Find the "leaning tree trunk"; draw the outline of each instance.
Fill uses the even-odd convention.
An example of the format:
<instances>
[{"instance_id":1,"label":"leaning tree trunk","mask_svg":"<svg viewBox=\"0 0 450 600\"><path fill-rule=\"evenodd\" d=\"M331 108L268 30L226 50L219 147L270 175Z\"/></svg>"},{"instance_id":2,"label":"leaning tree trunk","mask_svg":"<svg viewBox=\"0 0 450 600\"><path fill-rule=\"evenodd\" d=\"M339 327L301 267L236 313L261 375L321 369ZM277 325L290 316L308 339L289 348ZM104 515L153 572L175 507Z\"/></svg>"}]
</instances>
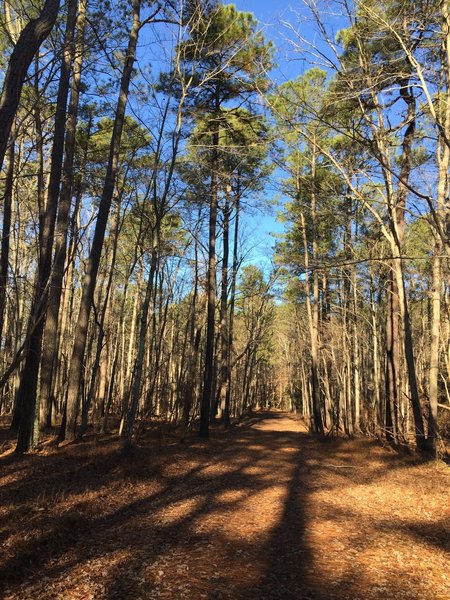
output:
<instances>
[{"instance_id":1,"label":"leaning tree trunk","mask_svg":"<svg viewBox=\"0 0 450 600\"><path fill-rule=\"evenodd\" d=\"M60 8L60 0L46 0L39 17L30 21L21 32L10 58L5 76L0 102L0 169L2 168L13 121L16 114L24 81L29 67L35 54L43 41L47 38L55 23Z\"/></svg>"},{"instance_id":2,"label":"leaning tree trunk","mask_svg":"<svg viewBox=\"0 0 450 600\"><path fill-rule=\"evenodd\" d=\"M78 317L74 335L74 342L68 378L68 384L66 428L64 434L66 440L71 441L76 438L76 426L79 407L79 392L86 346L88 326L102 250L109 214L113 196L118 168L120 147L130 83L136 54L137 42L140 25L140 18L141 0L133 0L133 17L124 67L121 80L119 95L110 146L107 170L98 212L95 230L82 288L82 295Z\"/></svg>"},{"instance_id":3,"label":"leaning tree trunk","mask_svg":"<svg viewBox=\"0 0 450 600\"><path fill-rule=\"evenodd\" d=\"M44 213L40 219L40 247L37 283L31 311L29 341L26 350L26 357L17 396L17 402L21 409L21 417L16 452L22 452L28 450L31 445L35 445L37 440L33 434L33 425L35 417L37 388L44 322L48 296L48 283L50 278L54 232L57 211L63 159L67 101L70 85L70 73L74 50L73 44L77 9L77 0L71 0L68 4L68 10L66 28L63 47L63 53L56 105L56 111L47 199Z\"/></svg>"},{"instance_id":4,"label":"leaning tree trunk","mask_svg":"<svg viewBox=\"0 0 450 600\"><path fill-rule=\"evenodd\" d=\"M70 209L74 176L74 164L76 133L83 55L87 0L80 0L79 5L77 23L77 38L75 43L73 73L71 88L71 94L67 113L64 161L62 167L62 177L55 234L54 258L45 323L44 338L41 361L40 398L41 409L40 420L40 427L51 426L52 416L52 393L55 361L58 353L58 321L63 289L63 282L67 248Z\"/></svg>"},{"instance_id":5,"label":"leaning tree trunk","mask_svg":"<svg viewBox=\"0 0 450 600\"><path fill-rule=\"evenodd\" d=\"M39 332L35 328L41 326L40 320L36 318L36 311L40 310L38 299L40 293L39 280L45 250L44 235L45 216L44 199L45 178L44 171L44 143L42 109L40 101L39 78L40 67L39 56L36 55L34 61L35 65L33 77L34 106L32 111L35 129L36 163L37 167L36 178L36 200L39 218L39 242L37 246L38 254L38 283L35 287L32 307L29 314L25 339L21 352L21 359L26 358L25 368L30 368L33 364L36 352L30 356L30 349L36 348L36 341L39 337ZM34 422L34 415L30 414L31 403L35 403L33 391L34 383L33 377L24 378L20 376L19 380L20 384L16 393L13 417L10 428L14 431L28 424L21 419L29 418ZM37 433L33 428L33 440L37 442Z\"/></svg>"}]
</instances>

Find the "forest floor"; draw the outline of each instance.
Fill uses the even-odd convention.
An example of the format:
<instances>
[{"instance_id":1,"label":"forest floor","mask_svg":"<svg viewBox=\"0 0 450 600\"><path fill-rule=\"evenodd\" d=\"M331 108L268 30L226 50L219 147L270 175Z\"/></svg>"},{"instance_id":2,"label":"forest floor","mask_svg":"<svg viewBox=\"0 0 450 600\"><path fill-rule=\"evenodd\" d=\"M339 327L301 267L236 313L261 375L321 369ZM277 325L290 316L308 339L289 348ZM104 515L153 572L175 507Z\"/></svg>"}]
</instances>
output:
<instances>
[{"instance_id":1,"label":"forest floor","mask_svg":"<svg viewBox=\"0 0 450 600\"><path fill-rule=\"evenodd\" d=\"M450 599L450 468L441 463L425 463L413 455L403 456L368 439L344 440L316 438L308 433L300 420L285 413L257 413L225 434L216 428L207 443L194 438L183 445L172 438L145 434L131 456L121 456L117 439L112 436L16 458L6 450L0 458L0 599L5 600L86 600L165 599L170 600L375 599L392 600L411 599L444 600Z\"/></svg>"}]
</instances>

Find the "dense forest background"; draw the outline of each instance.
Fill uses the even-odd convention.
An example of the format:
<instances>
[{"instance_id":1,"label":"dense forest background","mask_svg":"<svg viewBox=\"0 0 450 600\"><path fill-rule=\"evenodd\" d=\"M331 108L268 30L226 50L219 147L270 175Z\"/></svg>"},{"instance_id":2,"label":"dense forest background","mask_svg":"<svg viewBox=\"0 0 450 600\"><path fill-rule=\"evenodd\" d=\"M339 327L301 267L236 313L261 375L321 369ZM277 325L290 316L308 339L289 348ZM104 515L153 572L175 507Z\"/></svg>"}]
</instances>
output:
<instances>
[{"instance_id":1,"label":"dense forest background","mask_svg":"<svg viewBox=\"0 0 450 600\"><path fill-rule=\"evenodd\" d=\"M288 41L294 78L280 82L277 49L252 15L215 0L102 1L92 0L4 0L0 17L1 68L0 139L2 222L0 269L0 415L11 415L19 453L38 446L41 432L58 431L59 440L74 441L92 427L100 433L116 427L128 449L147 418L208 435L210 422L228 423L251 408L274 407L301 413L315 432L350 436L362 432L437 453L450 433L450 212L449 189L450 133L450 16L447 2L396 0L381 3L377 0L316 2L309 0L278 27ZM252 222L261 211L272 215L277 200L285 232L277 236L274 253L263 262L255 258Z\"/></svg>"}]
</instances>

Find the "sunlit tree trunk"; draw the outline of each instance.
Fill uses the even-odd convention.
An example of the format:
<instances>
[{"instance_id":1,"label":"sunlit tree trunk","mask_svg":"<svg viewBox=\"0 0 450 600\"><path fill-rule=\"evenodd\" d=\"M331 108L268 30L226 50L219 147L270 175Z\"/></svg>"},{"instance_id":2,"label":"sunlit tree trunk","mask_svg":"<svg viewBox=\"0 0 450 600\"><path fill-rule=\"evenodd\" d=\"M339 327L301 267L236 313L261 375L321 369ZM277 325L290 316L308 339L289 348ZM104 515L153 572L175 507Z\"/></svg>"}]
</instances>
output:
<instances>
[{"instance_id":1,"label":"sunlit tree trunk","mask_svg":"<svg viewBox=\"0 0 450 600\"><path fill-rule=\"evenodd\" d=\"M51 270L54 233L58 204L63 158L66 117L67 99L69 94L71 65L74 51L74 37L77 7L77 0L71 0L68 4L68 10L56 106L53 141L50 166L50 172L45 210L40 217L39 238L39 256L36 289L31 310L29 342L26 351L26 356L17 397L17 402L21 408L21 417L16 452L23 452L28 450L31 445L36 445L38 433L32 433L37 401L37 388L45 314L47 308L48 294L48 286Z\"/></svg>"},{"instance_id":2,"label":"sunlit tree trunk","mask_svg":"<svg viewBox=\"0 0 450 600\"><path fill-rule=\"evenodd\" d=\"M159 239L154 239L150 263L150 268L147 280L145 296L140 315L139 323L138 346L137 354L133 374L133 383L131 391L130 402L124 433L124 449L127 450L131 449L133 429L137 413L142 387L142 377L145 358L147 331L151 302L153 296L155 277L158 261L158 245Z\"/></svg>"},{"instance_id":3,"label":"sunlit tree trunk","mask_svg":"<svg viewBox=\"0 0 450 600\"><path fill-rule=\"evenodd\" d=\"M231 276L230 295L229 320L228 333L229 338L228 343L227 372L227 381L225 403L224 407L223 422L225 428L229 427L230 423L231 393L232 393L232 373L233 373L231 356L232 358L234 330L234 317L236 297L236 288L238 268L238 255L240 208L240 191L238 188L235 201L235 218L233 244L233 259Z\"/></svg>"},{"instance_id":4,"label":"sunlit tree trunk","mask_svg":"<svg viewBox=\"0 0 450 600\"><path fill-rule=\"evenodd\" d=\"M209 425L211 404L213 396L214 382L214 352L215 330L216 288L216 230L218 207L218 175L216 168L218 158L219 132L216 128L213 134L212 142L213 148L210 196L209 219L208 258L207 281L207 314L206 337L203 386L200 417L200 428L199 433L200 437L208 438L209 433ZM217 111L220 107L216 106Z\"/></svg>"},{"instance_id":5,"label":"sunlit tree trunk","mask_svg":"<svg viewBox=\"0 0 450 600\"><path fill-rule=\"evenodd\" d=\"M448 2L441 2L442 15L443 37L441 53L444 67L442 70L443 90L446 100L442 111L442 128L438 140L437 156L438 166L438 182L436 215L438 231L435 232L435 242L432 272L432 313L429 376L429 398L430 408L429 413L427 446L435 455L438 451L437 442L439 437L438 416L439 390L439 378L441 331L442 275L442 263L445 250L443 242L449 231L446 212L446 202L448 202L449 186L450 144L450 11ZM450 249L450 243L447 239L447 244Z\"/></svg>"},{"instance_id":6,"label":"sunlit tree trunk","mask_svg":"<svg viewBox=\"0 0 450 600\"><path fill-rule=\"evenodd\" d=\"M228 273L229 251L229 235L230 205L228 196L228 192L225 199L225 205L223 211L223 251L222 262L221 285L220 310L220 352L219 375L219 395L218 399L219 413L219 417L223 418L226 402L226 395L228 384L229 354L228 310Z\"/></svg>"}]
</instances>

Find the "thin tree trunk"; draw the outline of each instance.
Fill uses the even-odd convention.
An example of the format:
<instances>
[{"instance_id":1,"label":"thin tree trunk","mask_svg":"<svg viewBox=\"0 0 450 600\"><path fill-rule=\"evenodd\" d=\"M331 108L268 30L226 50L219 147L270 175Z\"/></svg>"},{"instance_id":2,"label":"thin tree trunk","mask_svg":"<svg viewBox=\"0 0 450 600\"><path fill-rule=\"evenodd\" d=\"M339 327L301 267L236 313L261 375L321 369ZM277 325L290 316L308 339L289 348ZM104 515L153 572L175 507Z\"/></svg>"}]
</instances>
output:
<instances>
[{"instance_id":1,"label":"thin tree trunk","mask_svg":"<svg viewBox=\"0 0 450 600\"><path fill-rule=\"evenodd\" d=\"M316 270L314 270L313 293L314 305L311 301L309 274L309 252L306 234L306 225L303 213L301 214L305 257L305 283L306 301L310 334L311 370L311 387L312 422L314 431L323 433L323 424L320 403L320 387L318 375L318 278Z\"/></svg>"},{"instance_id":2,"label":"thin tree trunk","mask_svg":"<svg viewBox=\"0 0 450 600\"><path fill-rule=\"evenodd\" d=\"M236 290L238 266L239 221L240 219L240 192L238 188L235 203L235 220L233 246L233 260L231 278L230 296L229 319L228 334L229 338L228 343L227 374L227 379L226 394L223 421L225 429L229 427L230 423L231 392L232 390L232 365L231 358L233 347L234 325L234 318L236 295Z\"/></svg>"},{"instance_id":3,"label":"thin tree trunk","mask_svg":"<svg viewBox=\"0 0 450 600\"><path fill-rule=\"evenodd\" d=\"M438 230L435 234L435 244L433 261L432 294L431 300L432 306L431 336L429 374L429 413L427 446L435 455L437 452L437 442L439 437L438 416L439 390L439 362L441 335L442 256L444 249L442 236ZM443 115L443 134L439 135L438 152L438 165L439 173L436 214L439 227L446 232L446 225L445 204L448 199L448 176L450 160L450 150L448 144L450 137L450 13L448 3L444 1L441 5L442 9L443 29L444 36L442 46L442 61L445 66L442 73L443 85L445 92L445 111Z\"/></svg>"},{"instance_id":4,"label":"thin tree trunk","mask_svg":"<svg viewBox=\"0 0 450 600\"><path fill-rule=\"evenodd\" d=\"M116 180L123 127L130 83L135 59L138 35L140 27L140 18L141 0L133 0L133 18L126 57L120 85L120 89L110 146L107 170L98 212L94 236L82 288L82 297L74 336L75 340L71 360L68 381L67 414L65 440L72 441L76 436L76 429L79 406L79 392L86 346L88 326L102 250Z\"/></svg>"},{"instance_id":5,"label":"thin tree trunk","mask_svg":"<svg viewBox=\"0 0 450 600\"><path fill-rule=\"evenodd\" d=\"M394 224L393 233L399 258L393 261L395 276L397 284L400 309L403 321L404 337L404 347L409 387L414 420L416 445L419 450L423 449L425 441L425 435L422 411L419 396L411 326L401 255L405 217L406 198L408 191L406 185L412 169L412 148L415 132L416 102L414 94L409 85L409 81L405 81L400 92L407 106L408 125L405 132L402 145L402 164L400 172L400 178L394 215Z\"/></svg>"},{"instance_id":6,"label":"thin tree trunk","mask_svg":"<svg viewBox=\"0 0 450 600\"><path fill-rule=\"evenodd\" d=\"M33 434L33 424L37 404L36 400L38 379L45 314L47 308L48 292L48 283L50 278L54 232L57 211L62 168L66 118L66 110L70 84L70 73L74 50L73 42L76 20L77 0L71 0L68 4L68 13L63 48L63 54L56 106L56 110L49 182L45 212L40 219L39 244L40 250L36 291L31 310L30 331L32 331L26 351L26 357L16 400L21 408L21 417L16 452L23 452L36 445L38 434Z\"/></svg>"},{"instance_id":7,"label":"thin tree trunk","mask_svg":"<svg viewBox=\"0 0 450 600\"><path fill-rule=\"evenodd\" d=\"M115 344L114 345L114 356L107 392L105 406L100 428L100 433L104 434L108 427L108 417L110 410L112 404L114 391L117 368L119 360L119 332L120 324L118 324L117 328Z\"/></svg>"},{"instance_id":8,"label":"thin tree trunk","mask_svg":"<svg viewBox=\"0 0 450 600\"><path fill-rule=\"evenodd\" d=\"M197 236L195 236L194 243L194 287L192 296L191 311L191 316L189 326L189 343L186 372L184 377L183 386L184 397L183 408L183 436L185 436L189 427L190 415L193 402L196 377L196 371L198 356L198 352L201 336L200 330L196 331L197 309L198 287L198 243Z\"/></svg>"},{"instance_id":9,"label":"thin tree trunk","mask_svg":"<svg viewBox=\"0 0 450 600\"><path fill-rule=\"evenodd\" d=\"M385 422L385 412L383 409L381 399L381 369L379 355L378 323L374 296L375 294L372 274L370 274L370 296L371 316L372 330L371 328L372 340L372 359L373 371L372 376L373 382L374 398L369 399L373 421L374 430L379 434L381 428Z\"/></svg>"},{"instance_id":10,"label":"thin tree trunk","mask_svg":"<svg viewBox=\"0 0 450 600\"><path fill-rule=\"evenodd\" d=\"M97 374L101 366L106 362L101 360L102 351L105 345L105 322L107 319L109 308L111 301L111 293L114 275L114 271L116 262L118 241L120 230L120 218L121 202L117 202L117 209L114 218L115 222L113 226L112 243L113 245L111 258L109 266L106 284L105 297L103 300L99 318L96 314L96 323L99 329L96 348L94 363L91 370L91 381L86 400L82 408L82 414L81 425L79 434L81 438L87 430L88 422L88 414L93 401L96 384ZM111 250L108 243L108 255Z\"/></svg>"},{"instance_id":11,"label":"thin tree trunk","mask_svg":"<svg viewBox=\"0 0 450 600\"><path fill-rule=\"evenodd\" d=\"M152 249L150 269L146 287L146 292L141 311L138 344L138 349L133 376L133 384L131 393L130 404L124 431L124 451L131 449L133 429L137 414L142 385L142 377L145 355L148 318L150 310L150 303L153 295L154 283L158 260L158 242L155 240L153 249Z\"/></svg>"},{"instance_id":12,"label":"thin tree trunk","mask_svg":"<svg viewBox=\"0 0 450 600\"><path fill-rule=\"evenodd\" d=\"M0 341L3 337L4 320L5 314L6 298L8 285L9 257L12 207L12 202L14 182L15 153L14 149L15 145L15 133L12 128L10 143L8 151L8 166L6 172L6 177L3 204L3 222L1 242L0 273Z\"/></svg>"},{"instance_id":13,"label":"thin tree trunk","mask_svg":"<svg viewBox=\"0 0 450 600\"><path fill-rule=\"evenodd\" d=\"M223 212L223 252L222 263L221 286L220 313L220 373L219 396L220 418L222 418L225 411L227 387L228 387L229 355L230 350L229 345L228 320L228 272L229 250L229 231L230 209L228 195L227 195Z\"/></svg>"},{"instance_id":14,"label":"thin tree trunk","mask_svg":"<svg viewBox=\"0 0 450 600\"><path fill-rule=\"evenodd\" d=\"M218 206L218 175L216 171L219 139L219 134L216 130L213 135L213 154L211 180L211 189L209 219L209 235L208 258L207 283L207 316L206 339L203 390L200 415L200 428L199 433L200 437L207 438L209 433L210 408L213 395L214 379L214 350L215 328L216 288L216 230Z\"/></svg>"},{"instance_id":15,"label":"thin tree trunk","mask_svg":"<svg viewBox=\"0 0 450 600\"><path fill-rule=\"evenodd\" d=\"M83 55L87 0L80 0L76 27L77 35L73 56L74 60L70 99L67 113L65 145L65 155L62 170L62 178L55 235L54 261L50 287L44 334L45 343L42 350L41 367L40 402L41 406L40 423L41 428L50 427L52 419L52 394L54 367L58 351L58 323L67 250L67 242L70 219L69 220L74 174L74 161L76 133Z\"/></svg>"}]
</instances>

